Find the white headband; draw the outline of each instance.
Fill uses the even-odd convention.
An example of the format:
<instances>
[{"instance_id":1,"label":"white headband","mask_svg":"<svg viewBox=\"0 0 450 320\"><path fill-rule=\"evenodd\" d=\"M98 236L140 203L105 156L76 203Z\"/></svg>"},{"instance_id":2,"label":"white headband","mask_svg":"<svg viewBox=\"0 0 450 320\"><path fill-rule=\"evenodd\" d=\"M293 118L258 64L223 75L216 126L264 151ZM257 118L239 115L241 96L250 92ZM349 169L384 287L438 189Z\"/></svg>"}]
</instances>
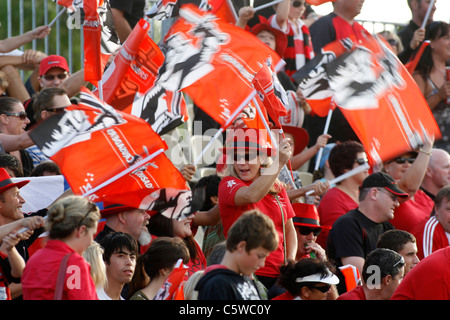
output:
<instances>
[{"instance_id":1,"label":"white headband","mask_svg":"<svg viewBox=\"0 0 450 320\"><path fill-rule=\"evenodd\" d=\"M304 277L300 277L295 279L295 282L299 283L306 282L318 282L330 284L338 284L339 282L339 278L335 275L330 272L329 272L327 276L326 277L322 277L320 273L309 275Z\"/></svg>"}]
</instances>

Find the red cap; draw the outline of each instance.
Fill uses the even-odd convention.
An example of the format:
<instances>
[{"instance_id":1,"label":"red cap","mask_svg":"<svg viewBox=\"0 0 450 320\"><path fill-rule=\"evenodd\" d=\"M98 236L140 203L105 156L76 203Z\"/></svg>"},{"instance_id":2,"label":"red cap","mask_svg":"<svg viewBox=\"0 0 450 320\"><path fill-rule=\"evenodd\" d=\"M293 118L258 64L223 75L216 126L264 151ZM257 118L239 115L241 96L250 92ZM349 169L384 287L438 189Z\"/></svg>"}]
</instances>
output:
<instances>
[{"instance_id":1,"label":"red cap","mask_svg":"<svg viewBox=\"0 0 450 320\"><path fill-rule=\"evenodd\" d=\"M314 228L331 229L331 226L320 226L320 220L317 208L314 204L298 203L293 203L292 206L294 210L295 214L293 221L294 226L305 226Z\"/></svg>"},{"instance_id":2,"label":"red cap","mask_svg":"<svg viewBox=\"0 0 450 320\"><path fill-rule=\"evenodd\" d=\"M39 74L40 76L44 75L52 68L60 68L70 73L69 68L66 60L64 57L57 55L50 55L42 60L40 64L39 70Z\"/></svg>"}]
</instances>

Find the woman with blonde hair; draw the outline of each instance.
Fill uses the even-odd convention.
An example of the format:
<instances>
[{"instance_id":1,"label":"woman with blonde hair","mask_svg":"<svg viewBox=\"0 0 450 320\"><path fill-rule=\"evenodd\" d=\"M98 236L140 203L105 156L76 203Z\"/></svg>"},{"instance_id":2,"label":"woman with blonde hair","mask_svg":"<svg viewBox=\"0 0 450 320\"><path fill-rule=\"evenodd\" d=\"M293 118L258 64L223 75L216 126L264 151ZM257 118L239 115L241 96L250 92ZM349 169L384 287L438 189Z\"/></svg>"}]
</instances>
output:
<instances>
[{"instance_id":1,"label":"woman with blonde hair","mask_svg":"<svg viewBox=\"0 0 450 320\"><path fill-rule=\"evenodd\" d=\"M224 235L227 236L229 229L238 218L246 211L257 209L271 218L274 223L280 241L276 250L272 252L266 260L266 264L255 273L259 279L269 290L275 282L279 274L279 266L284 264L289 259L295 259L297 248L297 237L292 221L295 214L283 183L279 182L278 177L280 171L292 155L292 147L288 138L279 142L279 147L276 153L267 142L267 130L244 129L227 130L228 139L224 151L226 155L226 164L224 170L221 174L223 177L219 185L219 201L220 213L224 229Z\"/></svg>"},{"instance_id":2,"label":"woman with blonde hair","mask_svg":"<svg viewBox=\"0 0 450 320\"><path fill-rule=\"evenodd\" d=\"M105 263L103 259L103 254L104 250L98 242L93 241L91 245L84 251L82 255L89 264L90 266L90 272L91 276L96 288L103 288L107 286L107 282L106 267Z\"/></svg>"},{"instance_id":3,"label":"woman with blonde hair","mask_svg":"<svg viewBox=\"0 0 450 320\"><path fill-rule=\"evenodd\" d=\"M23 295L24 300L97 300L95 285L90 274L90 266L82 256L83 252L91 245L96 232L100 214L98 207L92 202L80 196L71 196L59 200L49 207L46 226L49 233L49 238L44 248L40 249L30 258L25 267L22 279Z\"/></svg>"}]
</instances>

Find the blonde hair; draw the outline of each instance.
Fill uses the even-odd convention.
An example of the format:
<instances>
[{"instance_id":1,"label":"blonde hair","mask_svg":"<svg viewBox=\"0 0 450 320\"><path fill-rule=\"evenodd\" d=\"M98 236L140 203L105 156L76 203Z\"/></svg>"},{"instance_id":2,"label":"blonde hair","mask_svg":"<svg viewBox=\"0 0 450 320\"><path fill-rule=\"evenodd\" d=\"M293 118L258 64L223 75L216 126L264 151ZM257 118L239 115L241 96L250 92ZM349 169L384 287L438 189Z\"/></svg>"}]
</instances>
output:
<instances>
[{"instance_id":1,"label":"blonde hair","mask_svg":"<svg viewBox=\"0 0 450 320\"><path fill-rule=\"evenodd\" d=\"M91 276L96 288L106 288L107 284L106 267L105 263L103 259L103 249L97 241L93 241L91 245L84 251L82 255L89 264L91 268L90 267L90 272Z\"/></svg>"},{"instance_id":2,"label":"blonde hair","mask_svg":"<svg viewBox=\"0 0 450 320\"><path fill-rule=\"evenodd\" d=\"M227 156L227 160L225 165L222 171L217 174L222 178L226 177L227 176L232 176L236 178L241 179L235 170L234 163L234 161L230 161L230 159L233 153L229 154L227 153L226 158ZM286 185L277 178L279 177L277 177L274 182L268 193L272 195L277 195L285 186ZM261 161L261 167L260 171L265 168L269 168L273 163L273 159L269 156L266 155L264 160L262 156L258 154L258 157Z\"/></svg>"},{"instance_id":3,"label":"blonde hair","mask_svg":"<svg viewBox=\"0 0 450 320\"><path fill-rule=\"evenodd\" d=\"M93 228L100 219L100 211L96 205L85 198L80 196L68 196L70 197L62 198L49 207L47 217L46 229L49 231L49 238L54 239L63 239L67 237L75 230L81 226L84 225L89 228Z\"/></svg>"}]
</instances>

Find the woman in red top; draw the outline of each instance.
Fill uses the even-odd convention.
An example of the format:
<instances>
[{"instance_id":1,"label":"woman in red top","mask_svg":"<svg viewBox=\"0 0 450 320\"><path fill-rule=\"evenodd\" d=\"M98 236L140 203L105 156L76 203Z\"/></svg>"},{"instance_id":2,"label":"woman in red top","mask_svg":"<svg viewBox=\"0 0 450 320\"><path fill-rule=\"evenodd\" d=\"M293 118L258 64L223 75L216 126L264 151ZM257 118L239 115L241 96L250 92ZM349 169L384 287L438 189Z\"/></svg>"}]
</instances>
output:
<instances>
[{"instance_id":1,"label":"woman in red top","mask_svg":"<svg viewBox=\"0 0 450 320\"><path fill-rule=\"evenodd\" d=\"M50 207L48 211L47 228L49 232L49 239L44 248L37 251L28 261L23 272L22 283L24 300L50 300L54 299L71 300L97 300L95 285L90 274L90 267L81 254L90 246L97 229L97 225L100 218L99 208L95 204L80 196L71 196L58 201ZM68 256L64 279L60 282L63 289L61 298L55 295L58 275L61 264L65 256Z\"/></svg>"},{"instance_id":2,"label":"woman in red top","mask_svg":"<svg viewBox=\"0 0 450 320\"><path fill-rule=\"evenodd\" d=\"M255 273L268 290L274 284L279 273L279 267L289 259L294 260L297 249L297 241L292 219L295 215L284 187L277 179L280 171L290 158L293 150L288 138L283 140L279 143L279 149L274 159L270 158L273 150L269 147L265 136L266 130L246 129L227 130L228 141L224 150L226 154L226 165L221 175L224 176L219 185L219 205L225 238L233 223L245 212L256 208L271 218L275 225L280 241L277 249L271 253L266 260L265 265Z\"/></svg>"}]
</instances>

